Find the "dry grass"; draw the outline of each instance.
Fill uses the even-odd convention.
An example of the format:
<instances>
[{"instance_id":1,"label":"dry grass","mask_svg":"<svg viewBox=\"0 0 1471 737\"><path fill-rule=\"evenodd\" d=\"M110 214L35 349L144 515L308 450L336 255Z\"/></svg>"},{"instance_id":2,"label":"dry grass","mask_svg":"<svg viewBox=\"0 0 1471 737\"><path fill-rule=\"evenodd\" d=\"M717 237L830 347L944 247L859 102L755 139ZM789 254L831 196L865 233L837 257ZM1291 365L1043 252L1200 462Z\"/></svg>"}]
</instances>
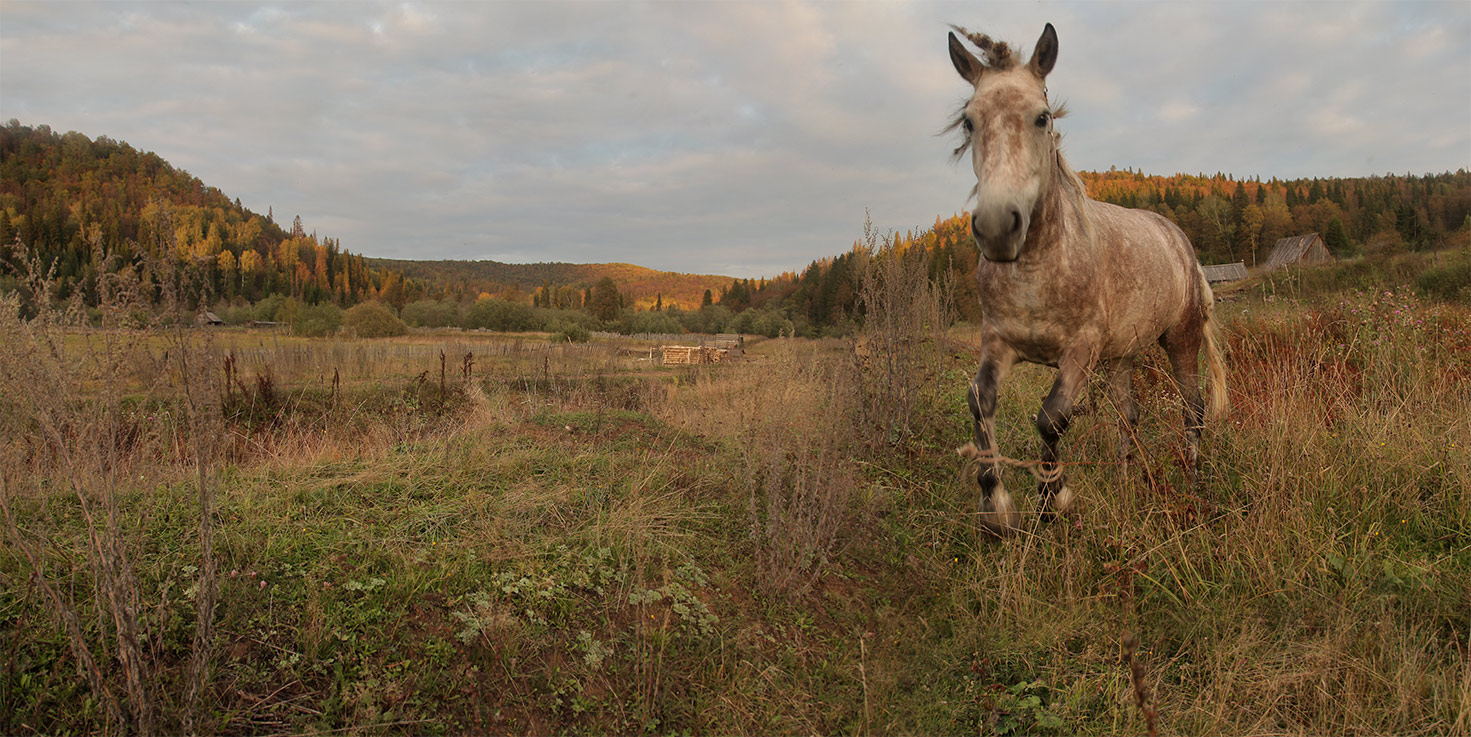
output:
<instances>
[{"instance_id":1,"label":"dry grass","mask_svg":"<svg viewBox=\"0 0 1471 737\"><path fill-rule=\"evenodd\" d=\"M1379 291L1299 304L1250 300L1222 305L1234 412L1206 434L1206 490L1197 492L1183 471L1179 402L1153 357L1135 379L1144 396L1139 461L1127 470L1115 464L1115 420L1101 390L1063 442L1081 507L1073 517L996 543L972 525L976 491L952 453L968 434L963 393L974 360L961 350L965 329L919 342L922 360L909 370L875 373L844 342L777 340L753 345L745 362L710 367L652 368L615 344L478 356L468 383L447 350L449 397L440 396L438 343L400 366L371 367L372 344L329 345L277 373L269 402L251 371L218 405L223 434L251 440L200 464L188 450L203 426L174 420L142 433L119 458L115 514L137 586L144 684L161 730L182 728L199 604L183 592L200 577L197 468L212 469L219 603L199 700L198 730L241 734L347 730L548 734L641 732L1146 734L1152 728L1135 695L1144 692L1161 734L1466 734L1471 715L1471 464L1460 439L1471 435L1471 313ZM16 543L0 551L0 616L17 644L0 686L4 731L103 731L110 722L104 689L125 681L106 601L93 587L86 524L55 459L7 442L4 469ZM997 425L1003 452L1024 459L1037 453L1030 417L1048 389L1051 371L1020 366L1003 386ZM22 553L41 550L55 597L78 613L72 635ZM891 394L911 403L902 415L881 423L864 403ZM151 407L181 411L183 392L160 389ZM1021 504L1035 506L1029 478L1009 470ZM4 390L11 422L25 376ZM71 676L77 663L102 673L101 685ZM115 722L137 723L121 695ZM100 382L72 397L98 403Z\"/></svg>"}]
</instances>

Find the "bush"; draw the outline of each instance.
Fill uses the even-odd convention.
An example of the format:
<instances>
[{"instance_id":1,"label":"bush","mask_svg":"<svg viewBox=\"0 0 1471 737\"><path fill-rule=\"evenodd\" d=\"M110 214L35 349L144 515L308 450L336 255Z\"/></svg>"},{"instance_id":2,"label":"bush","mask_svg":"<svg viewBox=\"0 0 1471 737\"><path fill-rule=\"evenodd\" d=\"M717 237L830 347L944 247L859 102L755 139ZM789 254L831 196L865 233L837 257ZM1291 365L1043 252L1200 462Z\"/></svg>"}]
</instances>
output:
<instances>
[{"instance_id":1,"label":"bush","mask_svg":"<svg viewBox=\"0 0 1471 737\"><path fill-rule=\"evenodd\" d=\"M426 300L420 300L405 306L401 312L401 317L408 326L436 328L454 326L458 321L458 309L455 303L448 301Z\"/></svg>"},{"instance_id":2,"label":"bush","mask_svg":"<svg viewBox=\"0 0 1471 737\"><path fill-rule=\"evenodd\" d=\"M318 305L305 307L299 310L292 330L295 335L307 337L323 337L335 334L343 322L343 311L336 305L329 302Z\"/></svg>"},{"instance_id":3,"label":"bush","mask_svg":"<svg viewBox=\"0 0 1471 737\"><path fill-rule=\"evenodd\" d=\"M728 331L746 334L753 334L773 338L784 334L791 335L795 334L795 325L776 311L748 309L735 316L728 326Z\"/></svg>"},{"instance_id":4,"label":"bush","mask_svg":"<svg viewBox=\"0 0 1471 737\"><path fill-rule=\"evenodd\" d=\"M1420 291L1428 296L1442 301L1453 302L1457 301L1471 304L1471 259L1424 271L1416 280L1416 285Z\"/></svg>"},{"instance_id":5,"label":"bush","mask_svg":"<svg viewBox=\"0 0 1471 737\"><path fill-rule=\"evenodd\" d=\"M728 308L716 305L702 307L697 311L678 311L670 310L668 314L678 320L688 332L709 334L724 333L733 316Z\"/></svg>"},{"instance_id":6,"label":"bush","mask_svg":"<svg viewBox=\"0 0 1471 737\"><path fill-rule=\"evenodd\" d=\"M535 313L531 306L522 303L490 298L478 300L466 313L461 324L468 329L482 328L497 331L508 332L532 330L536 328Z\"/></svg>"},{"instance_id":7,"label":"bush","mask_svg":"<svg viewBox=\"0 0 1471 737\"><path fill-rule=\"evenodd\" d=\"M553 334L553 340L560 342L569 342L580 343L589 341L591 333L588 328L576 322L553 320L546 325L545 330Z\"/></svg>"},{"instance_id":8,"label":"bush","mask_svg":"<svg viewBox=\"0 0 1471 737\"><path fill-rule=\"evenodd\" d=\"M374 301L358 304L347 311L343 320L343 325L349 333L358 337L370 338L406 335L408 330L407 325L394 314L391 308L379 302Z\"/></svg>"},{"instance_id":9,"label":"bush","mask_svg":"<svg viewBox=\"0 0 1471 737\"><path fill-rule=\"evenodd\" d=\"M571 324L580 326L585 329L592 330L598 326L598 320L588 313L581 310L574 309L534 308L534 322L540 329L550 332L556 332L554 326Z\"/></svg>"},{"instance_id":10,"label":"bush","mask_svg":"<svg viewBox=\"0 0 1471 737\"><path fill-rule=\"evenodd\" d=\"M662 312L645 311L630 314L623 320L622 331L626 334L680 334L684 332L684 328L678 320Z\"/></svg>"},{"instance_id":11,"label":"bush","mask_svg":"<svg viewBox=\"0 0 1471 737\"><path fill-rule=\"evenodd\" d=\"M216 314L226 323L232 325L242 325L254 319L256 314L255 308L248 305L231 305L216 309Z\"/></svg>"},{"instance_id":12,"label":"bush","mask_svg":"<svg viewBox=\"0 0 1471 737\"><path fill-rule=\"evenodd\" d=\"M273 294L257 302L255 309L255 315L253 319L262 321L275 322L294 323L299 307L298 303L292 298L277 294Z\"/></svg>"}]
</instances>

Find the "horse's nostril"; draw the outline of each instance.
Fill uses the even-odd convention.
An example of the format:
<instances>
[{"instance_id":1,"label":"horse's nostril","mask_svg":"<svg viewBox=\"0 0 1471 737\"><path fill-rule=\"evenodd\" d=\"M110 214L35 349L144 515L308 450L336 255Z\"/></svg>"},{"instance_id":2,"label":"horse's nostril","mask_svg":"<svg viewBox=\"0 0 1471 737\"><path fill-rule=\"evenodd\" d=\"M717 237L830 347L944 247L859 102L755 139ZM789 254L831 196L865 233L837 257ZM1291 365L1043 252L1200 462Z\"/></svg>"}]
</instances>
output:
<instances>
[{"instance_id":1,"label":"horse's nostril","mask_svg":"<svg viewBox=\"0 0 1471 737\"><path fill-rule=\"evenodd\" d=\"M1021 212L1014 206L1009 210L1012 218L1011 229L1011 233L1014 234L1018 233L1021 229L1022 225Z\"/></svg>"},{"instance_id":2,"label":"horse's nostril","mask_svg":"<svg viewBox=\"0 0 1471 737\"><path fill-rule=\"evenodd\" d=\"M972 217L970 219L970 225L972 234L978 236L980 233L979 223L975 214L972 214Z\"/></svg>"}]
</instances>

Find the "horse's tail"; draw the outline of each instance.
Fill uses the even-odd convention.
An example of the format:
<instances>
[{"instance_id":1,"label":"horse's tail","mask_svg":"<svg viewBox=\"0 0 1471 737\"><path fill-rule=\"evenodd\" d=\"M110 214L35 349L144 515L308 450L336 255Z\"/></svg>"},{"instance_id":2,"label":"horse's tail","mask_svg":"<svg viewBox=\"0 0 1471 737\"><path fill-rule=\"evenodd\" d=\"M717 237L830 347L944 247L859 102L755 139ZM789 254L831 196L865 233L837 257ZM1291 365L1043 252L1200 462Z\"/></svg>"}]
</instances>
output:
<instances>
[{"instance_id":1,"label":"horse's tail","mask_svg":"<svg viewBox=\"0 0 1471 737\"><path fill-rule=\"evenodd\" d=\"M1229 402L1225 365L1219 345L1217 324L1213 319L1214 296L1202 269L1197 268L1202 287L1201 295L1203 318L1203 330L1207 367L1207 388L1209 393L1208 418L1212 420L1219 419L1228 410Z\"/></svg>"}]
</instances>

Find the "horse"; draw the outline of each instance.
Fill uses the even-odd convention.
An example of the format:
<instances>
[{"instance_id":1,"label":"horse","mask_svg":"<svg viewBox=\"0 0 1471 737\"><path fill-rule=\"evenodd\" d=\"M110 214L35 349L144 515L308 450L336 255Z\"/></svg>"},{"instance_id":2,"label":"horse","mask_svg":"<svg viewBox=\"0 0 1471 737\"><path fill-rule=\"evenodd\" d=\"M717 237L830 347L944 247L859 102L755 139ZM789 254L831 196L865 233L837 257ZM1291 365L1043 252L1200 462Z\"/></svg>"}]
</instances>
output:
<instances>
[{"instance_id":1,"label":"horse","mask_svg":"<svg viewBox=\"0 0 1471 737\"><path fill-rule=\"evenodd\" d=\"M982 256L975 274L982 311L979 367L966 393L975 439L957 452L978 462L979 520L988 531L1001 535L1019 529L1020 515L1000 476L1002 457L997 450L994 421L999 383L1019 360L1057 368L1057 377L1034 420L1044 447L1036 469L1042 521L1069 513L1076 499L1058 462L1058 445L1089 376L1100 366L1108 371L1109 394L1120 411L1120 459L1127 464L1139 413L1132 396L1131 373L1135 356L1155 342L1164 348L1182 399L1191 474L1199 473L1199 445L1207 411L1201 396L1198 355L1205 348L1212 420L1227 408L1225 369L1212 321L1213 294L1186 234L1161 215L1092 200L1062 155L1055 121L1067 111L1049 102L1045 80L1057 61L1058 36L1049 22L1025 65L1007 44L953 25L948 50L956 71L974 90L945 131L961 131L963 140L952 156L958 162L968 150L976 178L970 224L973 238ZM956 31L980 51L978 58L957 37Z\"/></svg>"}]
</instances>

